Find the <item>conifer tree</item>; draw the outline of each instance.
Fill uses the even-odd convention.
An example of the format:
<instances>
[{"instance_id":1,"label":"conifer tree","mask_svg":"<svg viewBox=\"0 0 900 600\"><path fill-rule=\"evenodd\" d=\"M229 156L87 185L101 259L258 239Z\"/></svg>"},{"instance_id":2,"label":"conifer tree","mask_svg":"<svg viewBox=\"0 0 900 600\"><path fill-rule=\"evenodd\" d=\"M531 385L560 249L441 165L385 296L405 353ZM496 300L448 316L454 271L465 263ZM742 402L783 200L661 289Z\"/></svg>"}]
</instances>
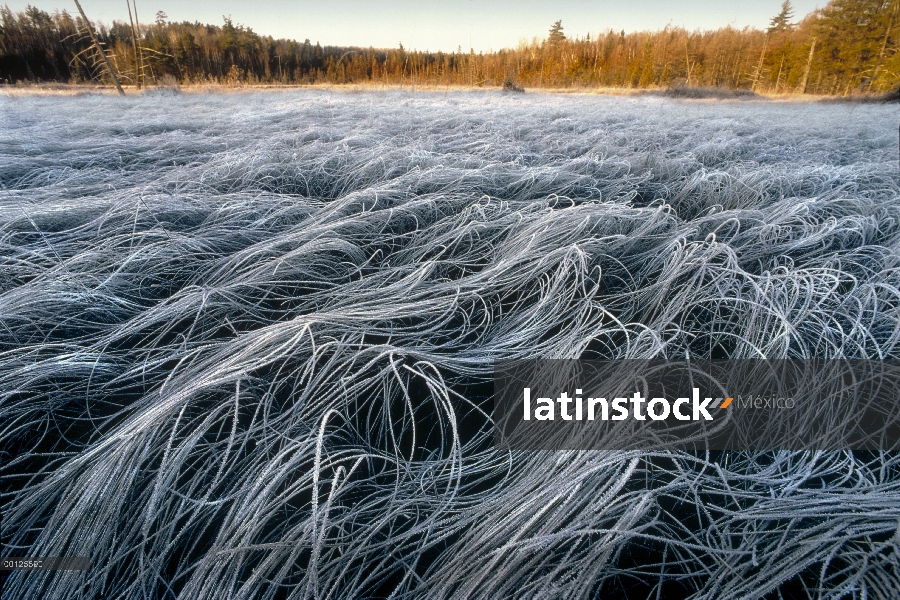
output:
<instances>
[{"instance_id":1,"label":"conifer tree","mask_svg":"<svg viewBox=\"0 0 900 600\"><path fill-rule=\"evenodd\" d=\"M560 44L566 40L566 36L563 32L563 27L561 24L561 20L557 20L554 24L550 29L548 37L548 41L551 45L555 46Z\"/></svg>"},{"instance_id":2,"label":"conifer tree","mask_svg":"<svg viewBox=\"0 0 900 600\"><path fill-rule=\"evenodd\" d=\"M689 75L689 85L702 87L753 88L763 91L792 90L816 94L878 93L896 89L900 78L900 0L829 0L825 6L792 25L793 7L786 1L771 22L773 30L723 28L694 36L682 28L627 33L610 29L584 39L568 39L559 20L554 23L545 39L521 43L518 48L478 55L474 52L432 53L396 47L383 49L329 46L263 36L227 17L220 26L171 21L161 15L158 23L143 27L138 21L114 22L93 31L108 57L122 74L134 74L141 83L171 77L180 83L226 81L232 71L249 82L312 83L371 82L400 83L412 72L418 81L439 84L484 84L500 86L508 79L525 87L558 86L669 86ZM63 11L49 12L30 7L17 14L0 3L0 82L37 81L84 82L98 75L89 58L96 53L91 40L82 34L84 21Z\"/></svg>"},{"instance_id":3,"label":"conifer tree","mask_svg":"<svg viewBox=\"0 0 900 600\"><path fill-rule=\"evenodd\" d=\"M767 31L770 33L779 32L787 30L791 28L790 21L793 16L793 8L789 0L786 0L782 3L780 13L770 20L770 26Z\"/></svg>"}]
</instances>

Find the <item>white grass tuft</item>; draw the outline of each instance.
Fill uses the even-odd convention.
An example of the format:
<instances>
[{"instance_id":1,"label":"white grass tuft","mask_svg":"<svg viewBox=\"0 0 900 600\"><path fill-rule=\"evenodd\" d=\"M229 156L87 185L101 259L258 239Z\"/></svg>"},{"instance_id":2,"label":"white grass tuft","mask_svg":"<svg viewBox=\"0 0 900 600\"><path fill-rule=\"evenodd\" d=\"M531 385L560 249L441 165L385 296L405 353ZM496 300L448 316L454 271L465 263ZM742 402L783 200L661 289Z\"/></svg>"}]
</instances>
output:
<instances>
[{"instance_id":1,"label":"white grass tuft","mask_svg":"<svg viewBox=\"0 0 900 600\"><path fill-rule=\"evenodd\" d=\"M488 418L491 362L508 358L795 357L900 358L900 198L893 110L889 107L734 102L690 103L660 99L453 93L449 94L294 92L260 94L0 99L0 378L4 555L90 555L91 571L12 571L3 588L4 598L412 598L591 597L628 588L639 597L754 598L784 590L824 597L894 598L898 588L899 463L897 453L732 453L720 456L591 452L501 454L493 451Z\"/></svg>"}]
</instances>

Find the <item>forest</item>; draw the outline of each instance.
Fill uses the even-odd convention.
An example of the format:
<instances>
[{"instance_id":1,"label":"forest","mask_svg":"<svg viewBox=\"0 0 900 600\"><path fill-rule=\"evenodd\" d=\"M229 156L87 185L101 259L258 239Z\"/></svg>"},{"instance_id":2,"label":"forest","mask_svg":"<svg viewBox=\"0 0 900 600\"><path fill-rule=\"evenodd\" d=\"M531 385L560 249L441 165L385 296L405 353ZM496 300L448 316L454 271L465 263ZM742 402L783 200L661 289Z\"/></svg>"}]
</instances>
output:
<instances>
[{"instance_id":1,"label":"forest","mask_svg":"<svg viewBox=\"0 0 900 600\"><path fill-rule=\"evenodd\" d=\"M84 18L65 10L46 11L29 5L23 13L0 7L0 79L3 83L46 82L75 83L110 82L111 68L124 85L197 84L254 85L338 84L496 86L542 88L626 88L709 87L751 91L768 94L801 93L824 95L884 93L900 85L900 0L832 0L824 7L796 20L788 0L766 29L727 27L706 31L667 27L659 31L630 32L609 30L582 38L566 36L563 24L557 21L545 37L492 53L418 51L400 47L391 49L328 46L262 35L226 17L221 25L170 21L160 10L150 23L137 20L137 5L128 4L129 21L91 22L91 28L108 60L99 57Z\"/></svg>"}]
</instances>

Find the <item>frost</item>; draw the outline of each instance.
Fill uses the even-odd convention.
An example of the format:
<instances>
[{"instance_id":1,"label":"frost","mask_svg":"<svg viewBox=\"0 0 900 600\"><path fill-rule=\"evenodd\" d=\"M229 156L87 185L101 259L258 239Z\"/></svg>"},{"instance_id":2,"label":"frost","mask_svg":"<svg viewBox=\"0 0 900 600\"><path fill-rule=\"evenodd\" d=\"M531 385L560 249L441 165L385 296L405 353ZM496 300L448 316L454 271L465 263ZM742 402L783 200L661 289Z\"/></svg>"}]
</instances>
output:
<instances>
[{"instance_id":1,"label":"frost","mask_svg":"<svg viewBox=\"0 0 900 600\"><path fill-rule=\"evenodd\" d=\"M894 108L884 106L502 94L292 91L275 93L146 95L141 97L0 97L0 417L3 456L3 541L22 556L91 556L92 570L12 572L3 598L184 597L202 599L273 597L591 597L634 585L646 597L759 598L780 588L825 596L896 597L900 487L898 453L735 453L725 456L607 452L501 454L492 450L489 422L491 362L507 358L796 357L900 358L900 201Z\"/></svg>"}]
</instances>

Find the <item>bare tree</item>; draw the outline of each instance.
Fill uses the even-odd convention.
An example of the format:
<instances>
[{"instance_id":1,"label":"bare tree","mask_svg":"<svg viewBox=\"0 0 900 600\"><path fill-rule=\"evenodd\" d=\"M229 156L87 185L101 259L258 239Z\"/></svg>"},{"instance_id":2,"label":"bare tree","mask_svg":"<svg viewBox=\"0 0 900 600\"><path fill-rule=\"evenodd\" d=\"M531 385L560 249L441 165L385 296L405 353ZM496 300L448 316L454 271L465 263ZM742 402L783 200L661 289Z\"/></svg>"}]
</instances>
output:
<instances>
[{"instance_id":1,"label":"bare tree","mask_svg":"<svg viewBox=\"0 0 900 600\"><path fill-rule=\"evenodd\" d=\"M75 3L85 23L85 25L97 52L104 62L113 80L120 95L125 95L113 66L106 55L93 31L92 27L81 6L78 0L74 0Z\"/></svg>"}]
</instances>

